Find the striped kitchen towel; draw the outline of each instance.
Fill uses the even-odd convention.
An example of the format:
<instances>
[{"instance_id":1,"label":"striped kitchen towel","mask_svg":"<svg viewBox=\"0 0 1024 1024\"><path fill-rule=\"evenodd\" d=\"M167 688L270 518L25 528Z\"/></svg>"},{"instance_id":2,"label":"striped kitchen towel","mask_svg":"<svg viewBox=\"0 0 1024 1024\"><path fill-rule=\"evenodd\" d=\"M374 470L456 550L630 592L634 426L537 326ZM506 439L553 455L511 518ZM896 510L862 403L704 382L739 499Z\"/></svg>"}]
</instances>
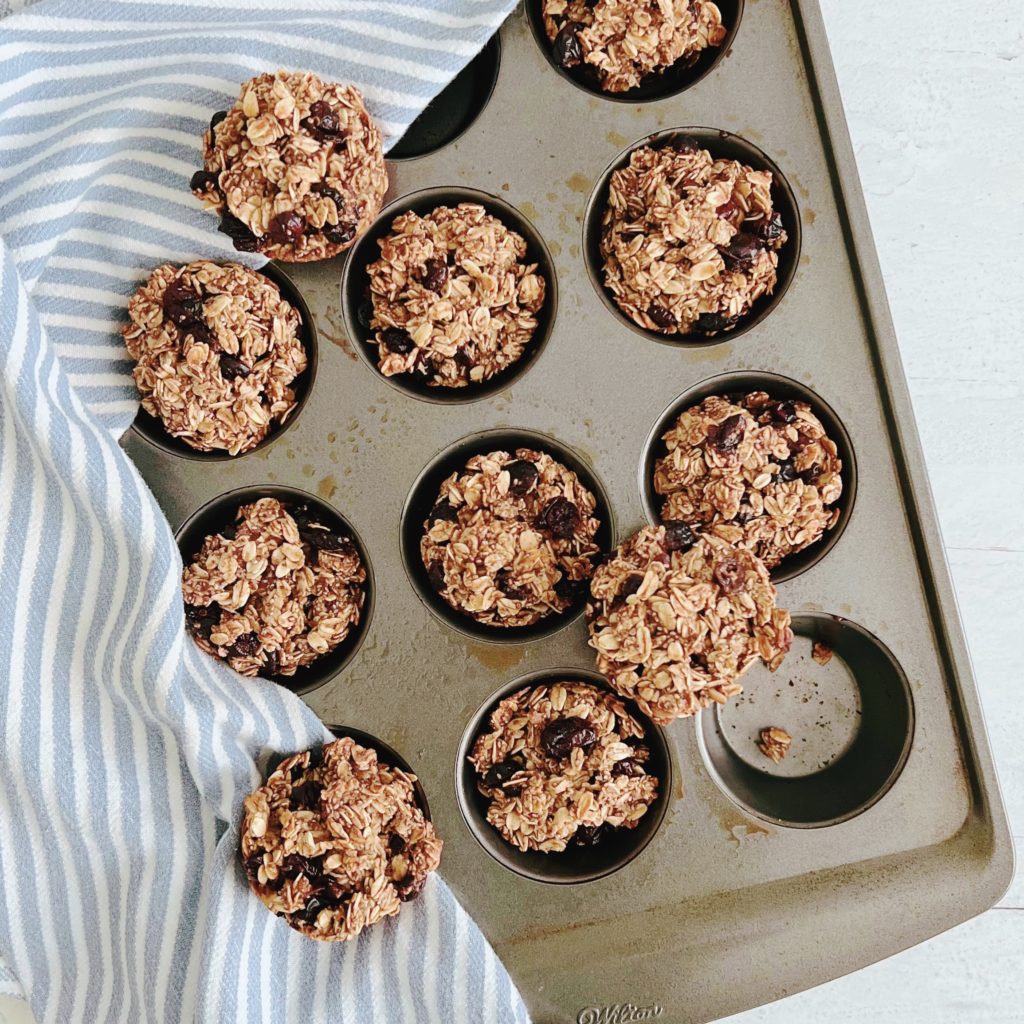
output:
<instances>
[{"instance_id":1,"label":"striped kitchen towel","mask_svg":"<svg viewBox=\"0 0 1024 1024\"><path fill-rule=\"evenodd\" d=\"M137 397L118 332L131 291L160 262L237 256L188 192L189 177L200 164L200 137L212 112L229 106L244 78L279 67L313 70L326 79L355 82L391 142L483 44L513 7L512 0L203 0L0 0L0 158L0 924L0 993L24 996L39 1022L388 1022L516 1022L528 1019L521 1000L483 936L438 878L396 918L343 945L317 944L293 932L250 895L235 852L241 803L273 753L304 749L328 736L301 700L267 682L241 680L186 639L179 588L181 566L172 534L146 485L116 443L136 413Z\"/></svg>"}]
</instances>

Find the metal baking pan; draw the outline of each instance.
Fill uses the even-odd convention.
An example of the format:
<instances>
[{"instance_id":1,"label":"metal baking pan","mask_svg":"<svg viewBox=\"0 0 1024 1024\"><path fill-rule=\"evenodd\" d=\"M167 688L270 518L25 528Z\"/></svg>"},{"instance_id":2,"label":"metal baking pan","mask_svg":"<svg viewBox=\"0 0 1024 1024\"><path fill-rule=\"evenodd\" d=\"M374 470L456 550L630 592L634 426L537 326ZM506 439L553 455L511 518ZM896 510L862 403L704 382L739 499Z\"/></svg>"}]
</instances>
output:
<instances>
[{"instance_id":1,"label":"metal baking pan","mask_svg":"<svg viewBox=\"0 0 1024 1024\"><path fill-rule=\"evenodd\" d=\"M591 93L553 67L522 8L449 96L433 104L420 158L391 161L391 202L423 189L483 191L533 224L557 273L558 301L549 336L526 371L471 401L428 401L383 379L346 325L341 285L344 260L286 268L318 323L319 357L315 386L287 433L256 452L226 463L181 458L130 432L125 442L175 527L226 490L276 484L305 489L334 506L358 533L374 571L373 614L359 648L339 673L305 697L323 719L356 725L394 747L421 777L446 848L441 871L502 956L538 1023L642 1020L694 1022L718 1018L835 978L953 926L995 904L1011 879L1013 854L819 10L813 0L725 4L737 27L726 57L656 96L619 102ZM503 644L453 628L425 604L402 562L402 515L415 484L445 450L485 430L541 432L569 451L604 486L618 540L640 527L652 513L643 470L665 414L684 394L769 372L818 398L844 426L858 478L841 537L797 575L779 581L779 604L792 610L797 633L793 651L775 675L752 672L735 706L666 728L672 780L668 811L647 846L620 869L585 883L552 885L523 876L485 851L460 811L458 752L469 724L511 680L556 668L593 669L583 618L570 616L557 631ZM749 331L708 345L663 344L636 333L609 309L588 274L585 213L608 168L629 146L659 131L689 125L724 130L774 161L787 181L803 233L799 259L785 296ZM776 768L752 750L757 727L780 723L795 735L793 753ZM826 667L809 657L813 640L824 640L837 654ZM436 149L444 124L457 140Z\"/></svg>"}]
</instances>

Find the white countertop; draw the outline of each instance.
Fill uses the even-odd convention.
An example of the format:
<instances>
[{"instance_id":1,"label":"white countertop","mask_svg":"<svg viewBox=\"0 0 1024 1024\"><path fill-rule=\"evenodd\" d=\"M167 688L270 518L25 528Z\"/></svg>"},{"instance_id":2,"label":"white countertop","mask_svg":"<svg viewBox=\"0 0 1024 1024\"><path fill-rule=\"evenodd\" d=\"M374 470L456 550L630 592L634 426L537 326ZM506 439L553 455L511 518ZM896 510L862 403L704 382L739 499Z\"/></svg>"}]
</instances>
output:
<instances>
[{"instance_id":1,"label":"white countertop","mask_svg":"<svg viewBox=\"0 0 1024 1024\"><path fill-rule=\"evenodd\" d=\"M970 647L980 686L1012 828L1019 849L1024 838L1024 671L1015 647L1024 625L1024 447L1012 441L1011 425L1024 408L1024 22L1021 0L992 0L986 5L961 0L821 0ZM1024 882L1021 873L998 908L930 942L847 978L730 1019L728 1024L841 1024L864 1021L916 1024L1018 1024L1024 1017ZM0 1000L0 1024L31 1024L22 1004Z\"/></svg>"}]
</instances>

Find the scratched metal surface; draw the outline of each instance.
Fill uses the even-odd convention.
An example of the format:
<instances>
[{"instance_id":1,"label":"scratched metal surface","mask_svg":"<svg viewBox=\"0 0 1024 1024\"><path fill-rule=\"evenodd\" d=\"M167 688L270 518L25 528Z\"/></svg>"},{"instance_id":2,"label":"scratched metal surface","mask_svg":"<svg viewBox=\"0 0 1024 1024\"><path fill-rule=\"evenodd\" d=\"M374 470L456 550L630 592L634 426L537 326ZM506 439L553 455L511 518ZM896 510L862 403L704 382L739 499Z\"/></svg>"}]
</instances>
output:
<instances>
[{"instance_id":1,"label":"scratched metal surface","mask_svg":"<svg viewBox=\"0 0 1024 1024\"><path fill-rule=\"evenodd\" d=\"M446 847L442 872L501 953L540 1023L576 1020L589 1006L660 1006L659 1021L697 1022L719 1017L836 977L951 926L996 902L1010 878L1012 856L892 331L816 3L749 2L731 54L708 78L676 98L637 106L611 103L577 89L551 70L520 10L503 27L501 67L494 96L460 140L430 156L391 164L393 198L433 185L482 189L512 203L538 228L556 260L560 305L550 342L533 368L506 390L475 404L430 404L402 394L375 374L346 339L340 308L341 261L287 269L316 314L321 356L316 385L302 416L277 444L233 463L203 464L167 456L130 434L125 443L175 525L213 496L236 486L268 482L303 487L331 501L356 527L370 553L376 579L376 609L363 646L345 671L306 699L323 718L373 732L408 758L422 779ZM796 611L824 611L850 618L883 640L910 681L917 724L907 764L890 791L867 811L837 826L813 830L781 828L741 811L706 771L692 721L669 728L677 787L664 824L643 855L601 882L555 888L521 878L494 862L470 835L455 802L455 754L467 721L498 685L538 669L593 666L581 619L548 638L521 645L476 643L439 622L421 603L404 572L399 552L400 511L416 476L439 451L465 435L492 427L520 427L547 432L586 459L609 493L620 539L644 523L639 470L648 433L671 401L706 377L732 370L766 370L792 377L813 389L837 412L852 438L860 473L856 506L840 543L812 570L780 585L780 603ZM688 350L645 341L616 321L592 289L581 254L583 210L599 175L622 149L655 130L705 124L739 134L761 148L781 167L797 193L803 217L803 254L795 282L777 310L748 335L720 345Z\"/></svg>"}]
</instances>

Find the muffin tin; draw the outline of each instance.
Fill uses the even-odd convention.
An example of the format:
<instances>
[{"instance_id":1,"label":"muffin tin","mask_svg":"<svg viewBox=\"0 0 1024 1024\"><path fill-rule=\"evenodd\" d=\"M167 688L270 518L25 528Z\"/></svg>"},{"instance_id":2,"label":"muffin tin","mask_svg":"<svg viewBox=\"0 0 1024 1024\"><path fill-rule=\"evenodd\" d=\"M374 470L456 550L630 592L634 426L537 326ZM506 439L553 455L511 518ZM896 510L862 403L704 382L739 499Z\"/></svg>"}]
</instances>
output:
<instances>
[{"instance_id":1,"label":"muffin tin","mask_svg":"<svg viewBox=\"0 0 1024 1024\"><path fill-rule=\"evenodd\" d=\"M390 162L392 205L477 190L524 221L559 281L548 337L530 367L481 394L427 402L380 377L341 291L345 260L282 268L315 317L320 354L315 383L286 431L251 454L212 467L126 434L125 443L175 526L234 488L298 488L339 511L358 539L374 578L359 645L306 699L324 720L357 724L415 764L446 847L441 871L504 960L538 1023L626 1019L693 1022L721 1017L839 976L950 927L995 903L1012 877L1012 851L942 547L819 11L813 0L785 3L748 3L727 54L684 93L619 102L578 87L553 67L522 8L507 21L486 60L499 61L493 93L474 120L465 88L436 101L427 119L444 127L418 158ZM422 593L409 552L424 481L490 430L510 439L534 431L594 477L609 508L608 539L621 540L658 512L647 485L648 462L680 400L762 381L780 395L805 395L843 447L847 488L840 525L803 559L779 570L779 603L794 612L795 648L776 674L752 670L745 695L728 707L665 728L666 805L647 844L605 870L572 870L554 886L549 871L522 870L475 821L463 757L482 715L499 694L531 678L594 672L583 619L568 615L553 628L502 642L447 621ZM624 153L653 134L677 129L762 154L779 168L803 233L788 289L753 325L705 344L656 340L626 326L595 288L588 206ZM777 766L756 751L757 732L772 724L793 733L791 754ZM824 666L809 654L816 639L835 652ZM442 134L456 140L428 152Z\"/></svg>"}]
</instances>

